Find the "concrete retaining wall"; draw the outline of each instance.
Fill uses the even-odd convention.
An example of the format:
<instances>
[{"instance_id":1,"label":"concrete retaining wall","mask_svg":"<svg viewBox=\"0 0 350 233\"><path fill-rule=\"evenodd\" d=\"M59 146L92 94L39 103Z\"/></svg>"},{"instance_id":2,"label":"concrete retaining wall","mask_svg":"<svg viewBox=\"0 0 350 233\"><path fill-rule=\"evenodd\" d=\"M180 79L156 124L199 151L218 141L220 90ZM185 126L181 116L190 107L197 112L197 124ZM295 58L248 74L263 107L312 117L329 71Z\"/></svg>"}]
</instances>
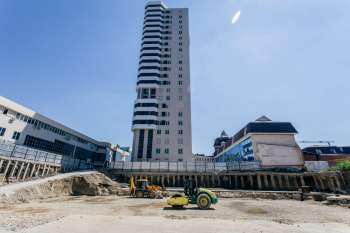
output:
<instances>
[{"instance_id":1,"label":"concrete retaining wall","mask_svg":"<svg viewBox=\"0 0 350 233\"><path fill-rule=\"evenodd\" d=\"M30 179L33 177L41 177L50 175L57 174L60 168L57 164L52 164L43 162L21 159L17 158L3 157L0 156L0 185L6 183L10 183Z\"/></svg>"},{"instance_id":2,"label":"concrete retaining wall","mask_svg":"<svg viewBox=\"0 0 350 233\"><path fill-rule=\"evenodd\" d=\"M131 176L138 178L147 178L154 184L167 187L183 187L184 181L190 177L201 187L214 188L240 189L255 190L265 190L296 191L303 186L309 186L311 191L336 192L342 192L345 188L346 183L341 173L336 172L314 173L285 173L263 172L252 172L230 173L217 174L199 173L161 173L139 172L125 172L121 173L114 170L109 171L109 175L122 182L128 182Z\"/></svg>"}]
</instances>

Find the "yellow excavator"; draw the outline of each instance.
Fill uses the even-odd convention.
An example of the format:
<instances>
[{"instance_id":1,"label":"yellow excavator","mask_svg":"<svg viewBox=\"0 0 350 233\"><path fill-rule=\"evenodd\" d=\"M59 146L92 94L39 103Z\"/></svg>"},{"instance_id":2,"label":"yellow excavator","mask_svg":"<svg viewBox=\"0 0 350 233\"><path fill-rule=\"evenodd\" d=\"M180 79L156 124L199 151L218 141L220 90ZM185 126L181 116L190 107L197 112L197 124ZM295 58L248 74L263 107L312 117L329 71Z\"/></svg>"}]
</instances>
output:
<instances>
[{"instance_id":1,"label":"yellow excavator","mask_svg":"<svg viewBox=\"0 0 350 233\"><path fill-rule=\"evenodd\" d=\"M166 194L165 190L162 189L162 187L155 185L150 185L148 180L143 178L135 180L133 176L130 179L130 194L132 197L141 198L147 197L148 198L162 198L167 195Z\"/></svg>"}]
</instances>

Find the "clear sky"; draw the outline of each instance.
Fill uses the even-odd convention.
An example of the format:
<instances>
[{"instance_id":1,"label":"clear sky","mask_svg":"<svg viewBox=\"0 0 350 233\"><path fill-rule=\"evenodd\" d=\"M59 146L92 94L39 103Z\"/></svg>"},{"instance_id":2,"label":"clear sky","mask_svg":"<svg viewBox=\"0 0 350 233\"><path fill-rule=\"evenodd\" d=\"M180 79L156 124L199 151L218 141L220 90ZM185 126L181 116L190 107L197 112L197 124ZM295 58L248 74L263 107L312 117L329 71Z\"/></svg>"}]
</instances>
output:
<instances>
[{"instance_id":1,"label":"clear sky","mask_svg":"<svg viewBox=\"0 0 350 233\"><path fill-rule=\"evenodd\" d=\"M291 121L299 131L298 140L335 140L338 145L350 145L350 0L344 0L167 0L168 7L188 7L190 12L192 109L193 153L211 153L214 139L224 128L229 135L233 135L248 122L264 114L276 121ZM145 0L0 0L0 94L86 134L97 139L130 146L132 142L131 124L136 81ZM232 18L239 9L241 14L237 22L232 25Z\"/></svg>"}]
</instances>

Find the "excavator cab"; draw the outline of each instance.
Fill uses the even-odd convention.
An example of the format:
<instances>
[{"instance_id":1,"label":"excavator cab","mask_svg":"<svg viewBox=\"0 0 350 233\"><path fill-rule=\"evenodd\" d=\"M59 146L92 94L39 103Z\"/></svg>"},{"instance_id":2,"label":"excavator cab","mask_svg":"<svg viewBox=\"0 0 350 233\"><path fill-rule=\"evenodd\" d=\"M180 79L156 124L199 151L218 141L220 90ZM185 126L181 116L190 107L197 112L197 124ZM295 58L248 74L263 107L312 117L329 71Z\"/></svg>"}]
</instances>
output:
<instances>
[{"instance_id":1,"label":"excavator cab","mask_svg":"<svg viewBox=\"0 0 350 233\"><path fill-rule=\"evenodd\" d=\"M144 178L139 179L138 178L134 184L134 178L132 177L130 181L130 192L133 197L140 198L148 197L149 198L155 198L161 196L163 196L162 189L160 186L155 185L151 185L147 179L142 179Z\"/></svg>"}]
</instances>

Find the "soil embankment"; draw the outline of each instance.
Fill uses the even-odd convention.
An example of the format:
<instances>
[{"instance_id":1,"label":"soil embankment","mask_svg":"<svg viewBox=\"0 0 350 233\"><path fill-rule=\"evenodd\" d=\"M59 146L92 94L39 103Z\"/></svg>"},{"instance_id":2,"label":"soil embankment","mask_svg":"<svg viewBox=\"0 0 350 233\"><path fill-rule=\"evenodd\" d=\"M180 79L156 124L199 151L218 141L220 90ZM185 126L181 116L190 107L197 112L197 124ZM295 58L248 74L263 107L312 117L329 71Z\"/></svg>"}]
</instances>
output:
<instances>
[{"instance_id":1,"label":"soil embankment","mask_svg":"<svg viewBox=\"0 0 350 233\"><path fill-rule=\"evenodd\" d=\"M13 202L25 202L52 197L85 195L90 196L120 195L127 195L127 190L123 189L119 183L113 181L103 174L94 171L90 172L80 172L63 174L53 177L20 183L18 183L0 187L0 202L10 203Z\"/></svg>"}]
</instances>

